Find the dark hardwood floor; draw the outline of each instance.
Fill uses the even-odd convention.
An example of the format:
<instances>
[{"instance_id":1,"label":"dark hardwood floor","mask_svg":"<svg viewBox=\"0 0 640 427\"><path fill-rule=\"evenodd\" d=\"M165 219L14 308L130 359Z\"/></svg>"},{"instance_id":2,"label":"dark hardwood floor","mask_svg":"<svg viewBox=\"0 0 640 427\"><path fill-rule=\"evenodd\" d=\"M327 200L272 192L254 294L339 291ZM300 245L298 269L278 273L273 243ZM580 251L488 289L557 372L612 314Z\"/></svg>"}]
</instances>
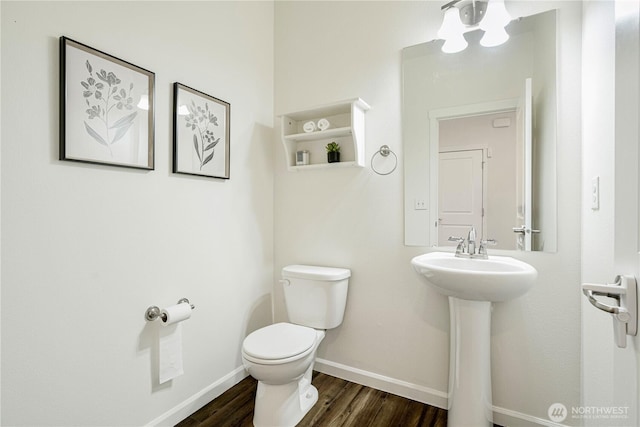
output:
<instances>
[{"instance_id":1,"label":"dark hardwood floor","mask_svg":"<svg viewBox=\"0 0 640 427\"><path fill-rule=\"evenodd\" d=\"M434 407L314 371L313 382L319 392L319 400L298 425L300 427L345 427L349 426L358 427L445 427L447 423L447 411ZM199 426L204 427L252 427L253 407L257 383L252 377L247 377L235 386L181 422L176 426L183 427Z\"/></svg>"}]
</instances>

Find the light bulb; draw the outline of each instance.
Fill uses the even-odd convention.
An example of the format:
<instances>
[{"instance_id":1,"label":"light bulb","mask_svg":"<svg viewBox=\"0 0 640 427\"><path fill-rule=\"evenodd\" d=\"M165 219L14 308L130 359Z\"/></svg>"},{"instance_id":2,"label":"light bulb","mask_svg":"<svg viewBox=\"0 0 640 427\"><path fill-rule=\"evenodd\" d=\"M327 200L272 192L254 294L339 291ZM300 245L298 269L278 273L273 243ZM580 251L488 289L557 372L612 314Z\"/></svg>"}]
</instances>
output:
<instances>
[{"instance_id":1,"label":"light bulb","mask_svg":"<svg viewBox=\"0 0 640 427\"><path fill-rule=\"evenodd\" d=\"M480 44L484 47L493 47L498 46L504 43L509 39L509 35L503 27L498 27L491 30L487 30L480 41Z\"/></svg>"},{"instance_id":2,"label":"light bulb","mask_svg":"<svg viewBox=\"0 0 640 427\"><path fill-rule=\"evenodd\" d=\"M441 49L445 53L457 53L465 49L468 45L467 41L462 34L458 35L447 39L446 40Z\"/></svg>"},{"instance_id":3,"label":"light bulb","mask_svg":"<svg viewBox=\"0 0 640 427\"><path fill-rule=\"evenodd\" d=\"M512 19L506 8L503 0L489 0L484 18L480 21L479 26L483 31L490 31L498 27L504 28Z\"/></svg>"},{"instance_id":4,"label":"light bulb","mask_svg":"<svg viewBox=\"0 0 640 427\"><path fill-rule=\"evenodd\" d=\"M465 30L465 27L461 20L459 10L455 7L450 7L445 12L442 25L437 35L439 39L446 40L441 50L446 53L456 53L465 49L468 44L464 38L463 34Z\"/></svg>"},{"instance_id":5,"label":"light bulb","mask_svg":"<svg viewBox=\"0 0 640 427\"><path fill-rule=\"evenodd\" d=\"M462 22L460 17L459 10L455 7L449 7L445 12L442 25L437 34L438 38L441 39L447 40L452 37L455 37L462 34L465 28Z\"/></svg>"}]
</instances>

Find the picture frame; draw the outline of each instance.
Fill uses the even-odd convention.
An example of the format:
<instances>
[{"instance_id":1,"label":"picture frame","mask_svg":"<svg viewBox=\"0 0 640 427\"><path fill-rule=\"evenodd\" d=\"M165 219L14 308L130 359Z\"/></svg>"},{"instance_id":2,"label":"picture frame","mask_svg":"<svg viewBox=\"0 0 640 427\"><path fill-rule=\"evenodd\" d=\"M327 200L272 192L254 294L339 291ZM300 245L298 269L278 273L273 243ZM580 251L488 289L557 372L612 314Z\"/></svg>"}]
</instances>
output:
<instances>
[{"instance_id":1,"label":"picture frame","mask_svg":"<svg viewBox=\"0 0 640 427\"><path fill-rule=\"evenodd\" d=\"M225 179L229 179L230 159L230 104L227 102L175 81L174 86L173 124L173 172L176 173Z\"/></svg>"},{"instance_id":2,"label":"picture frame","mask_svg":"<svg viewBox=\"0 0 640 427\"><path fill-rule=\"evenodd\" d=\"M65 160L150 170L154 170L154 109L155 73L66 37L62 36L60 40L60 160Z\"/></svg>"}]
</instances>

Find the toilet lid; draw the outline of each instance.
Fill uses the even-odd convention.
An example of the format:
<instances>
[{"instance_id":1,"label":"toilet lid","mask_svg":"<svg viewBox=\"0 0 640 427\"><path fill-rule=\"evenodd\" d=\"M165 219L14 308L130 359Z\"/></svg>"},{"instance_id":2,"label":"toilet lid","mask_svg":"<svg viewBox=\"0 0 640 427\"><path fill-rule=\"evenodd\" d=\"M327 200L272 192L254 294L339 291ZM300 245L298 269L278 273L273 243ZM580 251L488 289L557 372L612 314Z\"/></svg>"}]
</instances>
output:
<instances>
[{"instance_id":1,"label":"toilet lid","mask_svg":"<svg viewBox=\"0 0 640 427\"><path fill-rule=\"evenodd\" d=\"M246 337L243 344L243 349L246 354L253 357L266 360L272 360L288 358L300 354L304 352L313 346L316 340L316 332L313 328L287 323L278 323L260 329L253 332Z\"/></svg>"}]
</instances>

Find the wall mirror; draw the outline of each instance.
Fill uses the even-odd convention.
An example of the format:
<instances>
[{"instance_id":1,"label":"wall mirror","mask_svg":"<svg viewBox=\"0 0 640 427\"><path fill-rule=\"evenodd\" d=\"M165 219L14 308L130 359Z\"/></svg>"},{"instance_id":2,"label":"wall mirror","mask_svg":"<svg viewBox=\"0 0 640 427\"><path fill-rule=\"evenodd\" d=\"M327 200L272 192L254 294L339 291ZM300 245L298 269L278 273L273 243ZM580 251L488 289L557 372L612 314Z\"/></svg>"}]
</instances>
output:
<instances>
[{"instance_id":1,"label":"wall mirror","mask_svg":"<svg viewBox=\"0 0 640 427\"><path fill-rule=\"evenodd\" d=\"M406 48L402 52L403 103L402 120L405 175L405 245L441 247L456 245L448 240L449 236L465 237L473 225L480 237L497 241L496 249L556 252L556 127L556 10L513 20L506 28L511 38L501 46L488 48L480 46L481 31L475 31L464 34L470 45L462 52L451 54L441 52L442 40L436 40Z\"/></svg>"}]
</instances>

